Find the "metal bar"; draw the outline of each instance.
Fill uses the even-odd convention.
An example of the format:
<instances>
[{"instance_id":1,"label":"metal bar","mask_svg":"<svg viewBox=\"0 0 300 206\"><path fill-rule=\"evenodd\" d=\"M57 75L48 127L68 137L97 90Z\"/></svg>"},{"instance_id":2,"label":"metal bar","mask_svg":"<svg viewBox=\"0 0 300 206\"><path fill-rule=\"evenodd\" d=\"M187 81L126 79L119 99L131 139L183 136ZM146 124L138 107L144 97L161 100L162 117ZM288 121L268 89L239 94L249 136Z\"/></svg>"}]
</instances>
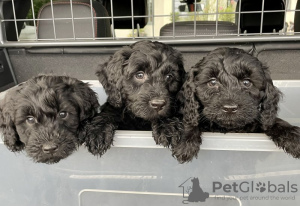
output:
<instances>
[{"instance_id":1,"label":"metal bar","mask_svg":"<svg viewBox=\"0 0 300 206\"><path fill-rule=\"evenodd\" d=\"M95 39L95 29L94 20L93 7L92 0L90 0L90 6L91 10L90 8L91 12L92 26L93 39Z\"/></svg>"},{"instance_id":2,"label":"metal bar","mask_svg":"<svg viewBox=\"0 0 300 206\"><path fill-rule=\"evenodd\" d=\"M76 38L76 40L109 40L114 39L111 37L105 37L99 38L101 37L97 37L95 38ZM191 35L177 35L176 37L177 39L191 37L195 37L192 33ZM196 35L196 37L203 37L207 37L208 42L209 41L209 37L215 37L215 35L204 34L202 35ZM240 36L244 36L246 35L251 36L260 35L260 33L249 33L245 34L240 34ZM218 36L226 37L231 36L236 36L236 34L218 34ZM58 38L55 40L74 40L74 38ZM263 33L263 35L273 35L273 36L270 36L270 38L274 38L274 32L270 33ZM24 39L21 41L25 42L25 41L29 42L37 39ZM52 41L55 39L40 39L40 41ZM164 36L163 38L167 39L169 37L173 38L173 34L172 36ZM128 39L128 37L120 37L117 39ZM142 38L150 38L148 37L139 37ZM296 32L297 34L300 32Z\"/></svg>"},{"instance_id":3,"label":"metal bar","mask_svg":"<svg viewBox=\"0 0 300 206\"><path fill-rule=\"evenodd\" d=\"M219 12L218 5L219 0L217 0L216 3L216 36L218 36L218 16Z\"/></svg>"},{"instance_id":4,"label":"metal bar","mask_svg":"<svg viewBox=\"0 0 300 206\"><path fill-rule=\"evenodd\" d=\"M197 9L196 4L196 0L194 2L194 37L196 37L196 22L197 24L196 19L196 7Z\"/></svg>"},{"instance_id":5,"label":"metal bar","mask_svg":"<svg viewBox=\"0 0 300 206\"><path fill-rule=\"evenodd\" d=\"M31 0L31 6L33 18L34 28L38 28L36 26L35 12L34 11L33 0ZM35 29L35 32L36 40L38 40L37 30Z\"/></svg>"},{"instance_id":6,"label":"metal bar","mask_svg":"<svg viewBox=\"0 0 300 206\"><path fill-rule=\"evenodd\" d=\"M172 0L172 9L173 13L172 11L173 19L172 17L173 29L173 38L175 38L175 0Z\"/></svg>"},{"instance_id":7,"label":"metal bar","mask_svg":"<svg viewBox=\"0 0 300 206\"><path fill-rule=\"evenodd\" d=\"M260 35L261 35L263 30L263 26L264 12L264 6L265 0L263 0L262 3L261 19L260 30Z\"/></svg>"},{"instance_id":8,"label":"metal bar","mask_svg":"<svg viewBox=\"0 0 300 206\"><path fill-rule=\"evenodd\" d=\"M14 71L12 67L12 64L11 64L9 56L6 48L3 49L9 68L13 78L15 84L18 84L18 82L15 75Z\"/></svg>"},{"instance_id":9,"label":"metal bar","mask_svg":"<svg viewBox=\"0 0 300 206\"><path fill-rule=\"evenodd\" d=\"M165 39L161 38L160 41L163 43L176 45L187 44L197 44L220 43L224 43L233 42L237 43L254 42L261 42L265 41L269 42L271 41L275 42L280 41L300 41L300 35L279 35L275 37L272 35L260 36L238 36L223 38L221 36L215 37L211 36L211 38L199 38L179 39L173 40L175 39ZM77 46L114 46L127 45L136 42L136 40L128 40L128 38L120 40L119 39L111 41L80 41L57 41L55 42L51 41L35 42L37 41L27 42L22 42L4 41L1 45L0 43L0 48L3 47L47 47L68 46L72 47Z\"/></svg>"},{"instance_id":10,"label":"metal bar","mask_svg":"<svg viewBox=\"0 0 300 206\"><path fill-rule=\"evenodd\" d=\"M79 20L94 19L111 19L111 17L93 17L95 18L87 17L77 17L79 18L74 17L73 19L75 20ZM71 17L68 17L64 18L55 18L55 20L72 20L72 18ZM51 18L41 18L37 20L44 21L48 21L53 19ZM113 17L116 18L120 18L118 19L127 18L131 18L131 16L126 16L122 17L121 16L117 17ZM18 19L15 21L27 21L32 20L34 19ZM13 21L15 20L9 19L5 20L0 21L2 22L6 22ZM149 16L144 16L147 17Z\"/></svg>"},{"instance_id":11,"label":"metal bar","mask_svg":"<svg viewBox=\"0 0 300 206\"><path fill-rule=\"evenodd\" d=\"M4 44L2 43L7 39L6 37L5 24L1 21L0 28L0 44ZM0 19L2 19L0 20L4 19L3 8L3 1L1 1L0 4Z\"/></svg>"},{"instance_id":12,"label":"metal bar","mask_svg":"<svg viewBox=\"0 0 300 206\"><path fill-rule=\"evenodd\" d=\"M114 29L115 31L114 26L114 20L113 5L113 0L110 0L111 6L111 19L112 23L111 27L112 31L113 39L115 39L115 34Z\"/></svg>"},{"instance_id":13,"label":"metal bar","mask_svg":"<svg viewBox=\"0 0 300 206\"><path fill-rule=\"evenodd\" d=\"M132 38L135 39L134 34L134 11L133 4L133 0L131 0L131 11L132 25Z\"/></svg>"},{"instance_id":14,"label":"metal bar","mask_svg":"<svg viewBox=\"0 0 300 206\"><path fill-rule=\"evenodd\" d=\"M81 37L80 39L80 37L78 38L77 36L76 40L111 40L114 38L110 37L101 37L91 38L93 37L87 38L89 37L85 38ZM70 38L72 37L68 38L58 38L55 40L62 40L60 41L69 40L74 40L74 38ZM25 39L21 41L23 42L27 41L27 42L36 40L34 39ZM41 39L39 41L52 41L55 39ZM127 38L129 37L125 37L123 38ZM77 41L72 41L75 42Z\"/></svg>"},{"instance_id":15,"label":"metal bar","mask_svg":"<svg viewBox=\"0 0 300 206\"><path fill-rule=\"evenodd\" d=\"M17 26L16 15L14 3L14 0L12 0L12 6L14 18L15 26L16 34L18 42L19 41L18 28Z\"/></svg>"},{"instance_id":16,"label":"metal bar","mask_svg":"<svg viewBox=\"0 0 300 206\"><path fill-rule=\"evenodd\" d=\"M73 35L74 41L76 39L75 30L74 20L73 5L73 0L70 0L71 15L72 21L72 27Z\"/></svg>"},{"instance_id":17,"label":"metal bar","mask_svg":"<svg viewBox=\"0 0 300 206\"><path fill-rule=\"evenodd\" d=\"M154 28L155 24L155 20L154 17L155 19L154 10L154 4L155 0L152 0L152 16L151 14L152 18L152 34L154 39L155 35L155 31Z\"/></svg>"},{"instance_id":18,"label":"metal bar","mask_svg":"<svg viewBox=\"0 0 300 206\"><path fill-rule=\"evenodd\" d=\"M90 17L77 17L79 18L74 17L73 19L76 20L80 20L93 19ZM72 18L73 17L69 17L64 18L55 18L55 20L72 20ZM51 18L41 18L37 20L41 21L48 21L53 19ZM95 19L111 19L111 17L94 17L96 18L92 18ZM15 21L27 21L32 20L34 19L18 19ZM8 19L7 20L3 20L0 22L6 22L13 21L15 20ZM123 17L114 17L117 18L125 18Z\"/></svg>"},{"instance_id":19,"label":"metal bar","mask_svg":"<svg viewBox=\"0 0 300 206\"><path fill-rule=\"evenodd\" d=\"M288 27L287 29L287 27L285 28L286 23L285 25L286 21L287 9L288 3L289 5L289 0L287 0L284 2L285 4L284 3L285 7L284 20L284 25L283 30L285 31L283 31L285 35L287 32Z\"/></svg>"},{"instance_id":20,"label":"metal bar","mask_svg":"<svg viewBox=\"0 0 300 206\"><path fill-rule=\"evenodd\" d=\"M112 37L98 37L94 39L92 38L76 38L76 40L112 40ZM218 37L225 38L227 38L229 42L230 41L231 41L230 39L232 39L232 36L236 36L236 34L219 34ZM216 37L208 34L207 35L203 34L205 35L196 35L196 37L200 37L203 39L202 37L206 37L207 41L210 42L214 42L212 41L211 41L213 36L214 38ZM191 35L187 35L181 36L183 35L178 36L178 35L176 36L178 40L179 39L182 40L189 37L194 37L194 35L192 33ZM242 36L255 36L260 34L258 33L251 33L247 34L239 34ZM74 40L73 38L57 38L57 40L62 40L60 41L69 40ZM270 38L274 36L274 33L263 33L264 36L268 35L269 37ZM130 38L126 37L119 37L118 40L127 40ZM43 39L39 40L42 41L46 42L49 41L53 41L53 39ZM27 41L28 42L36 40L34 39L24 39L23 42ZM164 36L164 39L171 38L174 36ZM141 40L141 38L146 39L150 39L147 37L140 37ZM73 41L75 42L77 41Z\"/></svg>"},{"instance_id":21,"label":"metal bar","mask_svg":"<svg viewBox=\"0 0 300 206\"><path fill-rule=\"evenodd\" d=\"M241 5L242 1L240 0L239 3L238 19L238 37L240 35L241 25L240 26L241 14Z\"/></svg>"},{"instance_id":22,"label":"metal bar","mask_svg":"<svg viewBox=\"0 0 300 206\"><path fill-rule=\"evenodd\" d=\"M51 0L50 5L51 3L51 8L52 18L53 26L54 36L55 41L56 39L56 32L55 25L54 14L53 5L53 1Z\"/></svg>"}]
</instances>

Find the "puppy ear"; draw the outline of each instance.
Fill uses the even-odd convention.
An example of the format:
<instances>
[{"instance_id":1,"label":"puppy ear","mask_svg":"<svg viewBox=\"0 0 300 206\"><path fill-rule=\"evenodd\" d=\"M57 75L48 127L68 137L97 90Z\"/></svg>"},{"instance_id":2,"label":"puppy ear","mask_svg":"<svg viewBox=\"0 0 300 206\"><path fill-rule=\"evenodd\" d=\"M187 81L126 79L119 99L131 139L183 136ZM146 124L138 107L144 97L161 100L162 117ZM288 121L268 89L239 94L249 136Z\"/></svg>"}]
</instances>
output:
<instances>
[{"instance_id":1,"label":"puppy ear","mask_svg":"<svg viewBox=\"0 0 300 206\"><path fill-rule=\"evenodd\" d=\"M129 47L124 47L124 48L116 52L110 59L110 60L99 66L96 72L96 75L103 86L108 96L108 97L107 101L112 105L115 107L121 107L122 105L122 98L121 91L123 76L123 69L128 63L129 56L135 51Z\"/></svg>"},{"instance_id":2,"label":"puppy ear","mask_svg":"<svg viewBox=\"0 0 300 206\"><path fill-rule=\"evenodd\" d=\"M262 128L265 130L274 124L275 120L277 116L278 108L278 104L282 94L273 84L268 68L265 66L263 66L265 77L266 86L265 89L263 98L261 104L261 114L260 119L261 117Z\"/></svg>"},{"instance_id":3,"label":"puppy ear","mask_svg":"<svg viewBox=\"0 0 300 206\"><path fill-rule=\"evenodd\" d=\"M15 152L23 150L25 146L23 142L21 142L18 134L16 130L16 127L14 123L14 111L15 111L12 97L13 97L17 94L14 92L12 92L5 95L9 95L0 103L0 130L3 134L3 141L10 151Z\"/></svg>"},{"instance_id":4,"label":"puppy ear","mask_svg":"<svg viewBox=\"0 0 300 206\"><path fill-rule=\"evenodd\" d=\"M89 118L94 116L97 112L100 106L98 102L97 95L88 85L88 83L86 83L76 80L75 84L73 85L74 87L74 91L76 102L79 105L80 109L80 120L82 121Z\"/></svg>"},{"instance_id":5,"label":"puppy ear","mask_svg":"<svg viewBox=\"0 0 300 206\"><path fill-rule=\"evenodd\" d=\"M183 119L184 123L193 126L197 126L199 121L199 114L198 110L200 106L199 102L196 99L196 93L195 95L196 90L194 82L194 78L197 74L198 72L198 68L193 67L187 74L186 76L186 80L178 96L180 101L183 102L182 108Z\"/></svg>"}]
</instances>

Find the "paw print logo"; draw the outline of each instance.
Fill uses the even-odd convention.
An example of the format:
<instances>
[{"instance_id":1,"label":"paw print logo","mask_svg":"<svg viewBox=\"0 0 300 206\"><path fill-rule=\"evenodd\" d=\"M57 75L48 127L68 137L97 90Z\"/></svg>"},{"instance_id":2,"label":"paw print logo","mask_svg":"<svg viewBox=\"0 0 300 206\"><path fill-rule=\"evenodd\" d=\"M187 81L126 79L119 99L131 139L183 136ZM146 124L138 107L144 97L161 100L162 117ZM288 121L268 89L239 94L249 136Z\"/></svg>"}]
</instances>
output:
<instances>
[{"instance_id":1,"label":"paw print logo","mask_svg":"<svg viewBox=\"0 0 300 206\"><path fill-rule=\"evenodd\" d=\"M265 185L266 187L265 183L262 183L260 182L255 185L257 186L256 190L262 193L262 191L263 193L266 189Z\"/></svg>"}]
</instances>

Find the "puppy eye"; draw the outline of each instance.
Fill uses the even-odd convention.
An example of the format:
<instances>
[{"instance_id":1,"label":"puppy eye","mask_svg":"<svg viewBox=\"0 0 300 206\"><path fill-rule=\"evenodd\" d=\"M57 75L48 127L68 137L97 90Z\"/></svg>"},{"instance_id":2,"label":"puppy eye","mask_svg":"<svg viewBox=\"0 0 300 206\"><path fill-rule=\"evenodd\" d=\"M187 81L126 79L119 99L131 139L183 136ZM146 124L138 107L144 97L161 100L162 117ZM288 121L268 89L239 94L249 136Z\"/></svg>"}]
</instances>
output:
<instances>
[{"instance_id":1,"label":"puppy eye","mask_svg":"<svg viewBox=\"0 0 300 206\"><path fill-rule=\"evenodd\" d=\"M243 84L245 87L249 87L253 84L249 81L251 80L245 79L243 80Z\"/></svg>"},{"instance_id":2,"label":"puppy eye","mask_svg":"<svg viewBox=\"0 0 300 206\"><path fill-rule=\"evenodd\" d=\"M167 75L166 76L166 81L170 81L173 77L173 75L169 74Z\"/></svg>"},{"instance_id":3,"label":"puppy eye","mask_svg":"<svg viewBox=\"0 0 300 206\"><path fill-rule=\"evenodd\" d=\"M31 125L36 123L36 119L34 117L30 116L26 118L26 122Z\"/></svg>"},{"instance_id":4,"label":"puppy eye","mask_svg":"<svg viewBox=\"0 0 300 206\"><path fill-rule=\"evenodd\" d=\"M135 78L141 80L145 78L145 73L141 71L140 71L135 74Z\"/></svg>"},{"instance_id":5,"label":"puppy eye","mask_svg":"<svg viewBox=\"0 0 300 206\"><path fill-rule=\"evenodd\" d=\"M215 79L211 79L207 84L209 85L207 86L214 87L215 87L217 83L217 80Z\"/></svg>"},{"instance_id":6,"label":"puppy eye","mask_svg":"<svg viewBox=\"0 0 300 206\"><path fill-rule=\"evenodd\" d=\"M64 111L63 111L59 113L59 117L63 119L67 117L68 113Z\"/></svg>"}]
</instances>

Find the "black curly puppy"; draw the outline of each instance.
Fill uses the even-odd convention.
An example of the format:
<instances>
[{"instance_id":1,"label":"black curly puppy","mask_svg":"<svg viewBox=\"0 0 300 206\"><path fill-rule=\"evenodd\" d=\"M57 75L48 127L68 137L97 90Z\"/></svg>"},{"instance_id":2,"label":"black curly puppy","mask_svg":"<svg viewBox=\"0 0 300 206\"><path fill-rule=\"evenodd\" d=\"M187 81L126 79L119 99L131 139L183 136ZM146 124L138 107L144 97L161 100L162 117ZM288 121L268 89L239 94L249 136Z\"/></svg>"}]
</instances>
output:
<instances>
[{"instance_id":1,"label":"black curly puppy","mask_svg":"<svg viewBox=\"0 0 300 206\"><path fill-rule=\"evenodd\" d=\"M258 59L240 49L232 48L218 48L210 53L196 64L189 72L182 91L182 100L184 103L182 110L184 116L183 119L185 130L185 134L183 140L174 148L173 153L177 157L178 161L183 162L191 161L193 157L196 157L201 143L201 132L242 132L246 133L257 132L263 132L272 139L277 146L283 149L294 157L300 158L300 127L293 126L277 117L278 105L281 96L281 92L274 86L268 70Z\"/></svg>"},{"instance_id":2,"label":"black curly puppy","mask_svg":"<svg viewBox=\"0 0 300 206\"><path fill-rule=\"evenodd\" d=\"M12 151L15 152L25 149L26 153L36 162L49 163L47 164L55 163L68 156L75 150L84 138L82 135L85 133L84 126L86 121L94 116L99 108L97 97L93 90L85 83L73 78L64 76L40 75L29 80L8 91L4 98L0 104L0 129L3 133L5 145Z\"/></svg>"},{"instance_id":3,"label":"black curly puppy","mask_svg":"<svg viewBox=\"0 0 300 206\"><path fill-rule=\"evenodd\" d=\"M172 145L172 139L175 140L179 136L183 129L180 119L174 117L177 109L177 101L176 96L182 85L185 74L183 66L182 55L178 51L163 43L147 41L140 41L129 46L124 47L118 51L106 62L99 67L96 73L108 96L107 101L101 108L101 113L90 122L88 130L90 138L86 141L86 145L91 153L98 155L102 155L111 145L113 141L113 137L115 129L126 130L153 130L153 135L156 143L166 146Z\"/></svg>"}]
</instances>

